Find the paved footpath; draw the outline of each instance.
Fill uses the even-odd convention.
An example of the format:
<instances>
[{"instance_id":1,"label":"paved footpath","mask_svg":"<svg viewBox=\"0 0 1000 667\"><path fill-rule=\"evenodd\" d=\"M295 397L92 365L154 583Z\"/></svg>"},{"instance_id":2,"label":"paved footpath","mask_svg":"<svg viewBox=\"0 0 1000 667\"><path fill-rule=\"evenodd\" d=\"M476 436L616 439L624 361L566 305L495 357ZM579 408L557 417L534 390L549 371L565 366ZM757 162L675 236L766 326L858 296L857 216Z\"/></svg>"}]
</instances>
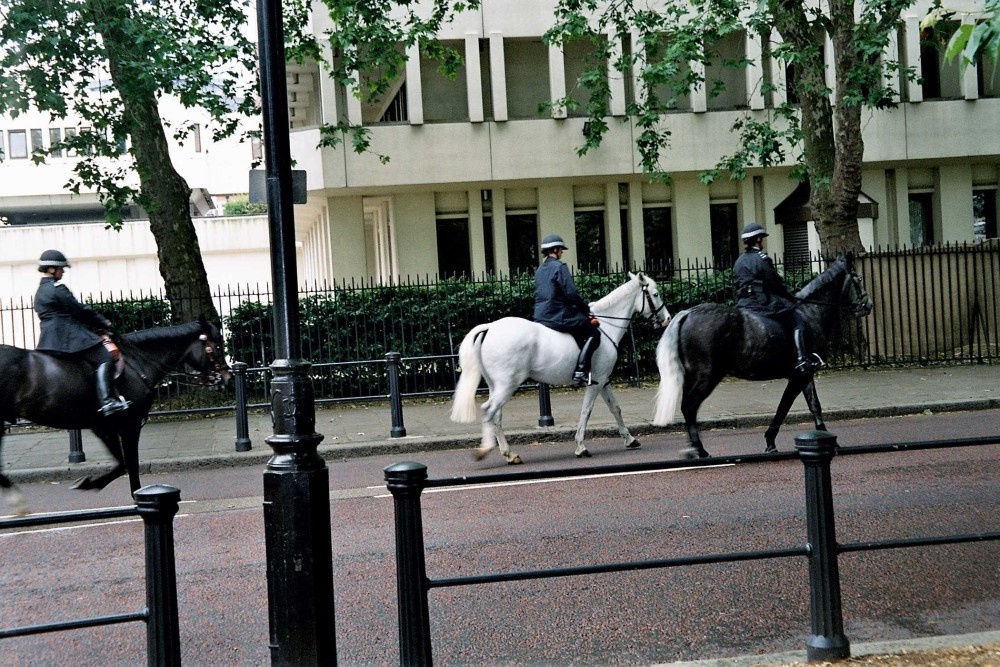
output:
<instances>
[{"instance_id":1,"label":"paved footpath","mask_svg":"<svg viewBox=\"0 0 1000 667\"><path fill-rule=\"evenodd\" d=\"M916 413L1000 408L1000 364L948 367L826 371L817 374L816 386L828 427L835 432L837 420ZM324 438L318 450L329 460L370 455L474 447L480 443L480 424L457 424L449 421L450 401L446 398L403 401L404 437L389 437L392 427L389 403L349 404L317 408L316 429ZM261 464L272 454L264 438L274 433L269 415L261 412L249 415L250 452L235 452L236 420L231 412L220 417L154 418L144 427L140 444L141 472ZM16 428L3 439L3 469L16 481L74 479L106 466L111 459L101 443L88 431L83 434L84 463L68 464L69 442L67 431ZM704 427L736 427L766 425L772 418L785 382L726 380L704 403L698 416ZM581 408L582 389L552 388L551 409L556 426L538 427L539 403L535 390L520 393L504 407L504 426L511 443L572 439ZM621 386L615 389L627 425L635 436L664 430L650 425L657 386L651 383L640 387ZM613 418L599 397L588 426L587 438L616 434ZM810 422L803 397L797 398L784 428ZM679 431L683 427L675 422L666 430Z\"/></svg>"}]
</instances>

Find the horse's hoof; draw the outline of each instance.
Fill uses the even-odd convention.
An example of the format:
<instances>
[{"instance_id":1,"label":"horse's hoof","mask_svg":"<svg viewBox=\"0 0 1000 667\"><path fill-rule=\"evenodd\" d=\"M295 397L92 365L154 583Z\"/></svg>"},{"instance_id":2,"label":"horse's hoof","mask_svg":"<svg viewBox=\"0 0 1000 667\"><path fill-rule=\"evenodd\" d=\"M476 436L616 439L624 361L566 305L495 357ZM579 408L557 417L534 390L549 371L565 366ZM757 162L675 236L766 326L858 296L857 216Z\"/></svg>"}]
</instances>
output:
<instances>
[{"instance_id":1,"label":"horse's hoof","mask_svg":"<svg viewBox=\"0 0 1000 667\"><path fill-rule=\"evenodd\" d=\"M89 477L82 477L77 480L70 485L70 489L81 490L86 490L90 488L89 485L90 481Z\"/></svg>"},{"instance_id":2,"label":"horse's hoof","mask_svg":"<svg viewBox=\"0 0 1000 667\"><path fill-rule=\"evenodd\" d=\"M696 448L692 447L681 451L682 458L689 460L709 457L709 454L702 448Z\"/></svg>"},{"instance_id":3,"label":"horse's hoof","mask_svg":"<svg viewBox=\"0 0 1000 667\"><path fill-rule=\"evenodd\" d=\"M584 449L584 450L578 453L576 453L576 457L579 458L591 458L592 454L588 450Z\"/></svg>"},{"instance_id":4,"label":"horse's hoof","mask_svg":"<svg viewBox=\"0 0 1000 667\"><path fill-rule=\"evenodd\" d=\"M474 452L474 457L476 461L481 461L486 457L489 452L489 450L476 449Z\"/></svg>"},{"instance_id":5,"label":"horse's hoof","mask_svg":"<svg viewBox=\"0 0 1000 667\"><path fill-rule=\"evenodd\" d=\"M515 455L508 459L508 465L515 465L522 464L523 462L519 455Z\"/></svg>"},{"instance_id":6,"label":"horse's hoof","mask_svg":"<svg viewBox=\"0 0 1000 667\"><path fill-rule=\"evenodd\" d=\"M633 441L629 443L626 445L626 449L632 450L633 449L637 449L641 447L641 442L637 440L633 440Z\"/></svg>"},{"instance_id":7,"label":"horse's hoof","mask_svg":"<svg viewBox=\"0 0 1000 667\"><path fill-rule=\"evenodd\" d=\"M778 451L775 445L768 445L765 450L764 453L766 454L770 454L777 453Z\"/></svg>"}]
</instances>

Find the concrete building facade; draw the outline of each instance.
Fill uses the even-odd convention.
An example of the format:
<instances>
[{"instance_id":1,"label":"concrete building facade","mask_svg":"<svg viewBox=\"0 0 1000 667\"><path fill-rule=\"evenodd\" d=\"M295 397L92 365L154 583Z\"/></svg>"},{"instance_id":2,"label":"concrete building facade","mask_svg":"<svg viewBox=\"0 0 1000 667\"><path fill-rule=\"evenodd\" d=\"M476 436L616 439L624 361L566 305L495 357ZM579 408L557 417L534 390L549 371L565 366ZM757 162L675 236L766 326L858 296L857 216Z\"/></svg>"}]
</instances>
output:
<instances>
[{"instance_id":1,"label":"concrete building facade","mask_svg":"<svg viewBox=\"0 0 1000 667\"><path fill-rule=\"evenodd\" d=\"M770 46L753 34L732 35L717 46L721 59L749 59L747 69L718 68L705 74L725 82L725 93L712 97L702 87L679 100L677 111L663 118L673 137L660 165L673 177L670 185L654 184L640 169L635 127L625 112L636 85L610 70L609 129L600 148L580 158L585 116L565 109L540 112L538 104L584 93L577 84L587 50L585 45L546 46L540 37L552 24L553 0L485 0L478 11L463 13L437 37L462 53L465 61L456 79L446 78L414 47L404 72L381 105L368 105L314 67L288 66L292 157L307 174L308 203L296 207L296 236L300 250L299 278L306 283L357 279L390 282L414 276L519 272L537 265L539 239L550 232L563 235L571 249L563 258L576 267L645 266L665 261L729 262L737 248L738 229L755 220L771 232L769 251L781 257L817 251L818 237L801 214L804 193L790 177L791 163L753 170L743 182L723 178L705 186L698 175L737 147L732 122L744 115L765 119L784 98L784 65L769 58ZM921 43L919 23L932 3L922 0L906 11L903 26L884 56L916 69L919 81L896 81L901 103L895 109L864 111L865 161L860 226L863 244L874 248L977 241L997 235L997 196L1000 172L1000 75L989 61L964 72ZM221 170L211 159L180 166L190 183L211 195L243 191L252 151L247 147ZM29 168L8 158L0 167L0 216L13 197L27 207L58 195L59 176L31 179L30 197L9 187L9 173ZM345 121L371 130L372 151L358 155L348 147L318 148L321 124ZM45 135L50 126L0 119L4 141ZM946 2L962 21L974 21L982 2ZM330 27L317 14L313 27L317 34ZM226 184L213 182L224 174L242 180Z\"/></svg>"}]
</instances>

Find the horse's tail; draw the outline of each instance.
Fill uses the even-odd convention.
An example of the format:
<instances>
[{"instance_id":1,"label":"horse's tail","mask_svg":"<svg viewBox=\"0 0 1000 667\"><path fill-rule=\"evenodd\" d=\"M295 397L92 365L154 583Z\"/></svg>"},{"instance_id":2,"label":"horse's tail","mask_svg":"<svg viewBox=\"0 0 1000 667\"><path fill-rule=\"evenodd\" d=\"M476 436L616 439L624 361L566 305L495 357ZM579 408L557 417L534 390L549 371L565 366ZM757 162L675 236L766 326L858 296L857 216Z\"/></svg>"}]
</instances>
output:
<instances>
[{"instance_id":1,"label":"horse's tail","mask_svg":"<svg viewBox=\"0 0 1000 667\"><path fill-rule=\"evenodd\" d=\"M658 344L656 350L657 367L661 377L652 422L655 426L664 426L673 421L679 400L682 394L684 378L684 370L680 359L679 346L679 336L681 327L689 312L684 310L673 317Z\"/></svg>"},{"instance_id":2,"label":"horse's tail","mask_svg":"<svg viewBox=\"0 0 1000 667\"><path fill-rule=\"evenodd\" d=\"M476 401L476 394L482 377L481 352L482 342L490 325L484 324L472 329L463 340L459 349L459 363L461 372L453 398L453 403L450 419L455 422L462 423L473 423L482 420L480 409Z\"/></svg>"}]
</instances>

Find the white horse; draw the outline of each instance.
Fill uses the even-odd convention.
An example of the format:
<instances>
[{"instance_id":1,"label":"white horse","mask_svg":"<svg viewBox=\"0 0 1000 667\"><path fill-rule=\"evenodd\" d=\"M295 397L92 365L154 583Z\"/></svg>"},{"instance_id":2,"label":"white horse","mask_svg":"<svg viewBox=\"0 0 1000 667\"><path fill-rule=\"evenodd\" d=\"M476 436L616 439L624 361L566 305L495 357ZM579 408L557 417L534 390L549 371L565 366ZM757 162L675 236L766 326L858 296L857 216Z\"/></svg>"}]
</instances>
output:
<instances>
[{"instance_id":1,"label":"white horse","mask_svg":"<svg viewBox=\"0 0 1000 667\"><path fill-rule=\"evenodd\" d=\"M476 459L483 459L496 444L509 464L522 464L520 457L512 454L501 427L502 407L528 377L540 383L556 385L570 384L580 349L572 336L522 318L507 317L473 328L464 338L459 350L460 378L454 394L451 420L460 423L472 423L481 419L483 424L482 444L476 451ZM600 322L602 341L592 357L591 374L593 384L587 387L575 440L577 457L591 456L583 442L586 425L599 391L608 406L628 449L638 448L640 444L628 431L621 417L621 410L613 394L609 380L618 356L618 346L634 314L640 314L664 327L671 318L658 293L655 281L645 275L629 273L631 280L589 306ZM480 408L475 401L481 378L485 378L489 391L488 399Z\"/></svg>"}]
</instances>

